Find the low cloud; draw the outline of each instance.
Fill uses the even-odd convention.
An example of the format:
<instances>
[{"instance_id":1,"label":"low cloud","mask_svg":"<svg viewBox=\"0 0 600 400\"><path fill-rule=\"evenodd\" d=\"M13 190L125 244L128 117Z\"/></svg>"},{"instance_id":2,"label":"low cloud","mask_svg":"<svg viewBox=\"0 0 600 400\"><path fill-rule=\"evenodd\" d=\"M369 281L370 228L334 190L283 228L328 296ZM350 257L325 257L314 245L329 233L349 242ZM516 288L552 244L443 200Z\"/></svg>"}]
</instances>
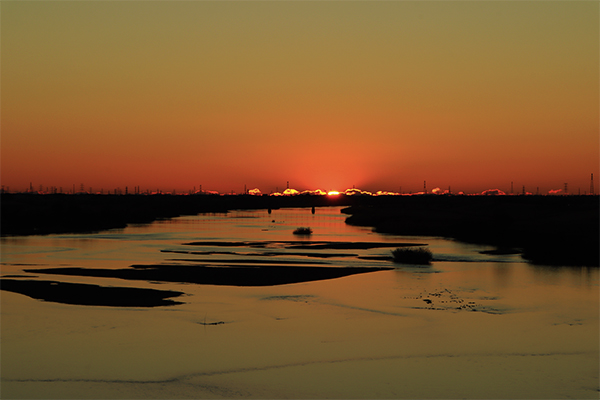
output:
<instances>
[{"instance_id":1,"label":"low cloud","mask_svg":"<svg viewBox=\"0 0 600 400\"><path fill-rule=\"evenodd\" d=\"M261 193L260 189L256 188L250 190L249 189L248 194L253 195L261 195Z\"/></svg>"},{"instance_id":2,"label":"low cloud","mask_svg":"<svg viewBox=\"0 0 600 400\"><path fill-rule=\"evenodd\" d=\"M503 191L499 189L489 189L482 192L481 195L505 195L507 194Z\"/></svg>"}]
</instances>

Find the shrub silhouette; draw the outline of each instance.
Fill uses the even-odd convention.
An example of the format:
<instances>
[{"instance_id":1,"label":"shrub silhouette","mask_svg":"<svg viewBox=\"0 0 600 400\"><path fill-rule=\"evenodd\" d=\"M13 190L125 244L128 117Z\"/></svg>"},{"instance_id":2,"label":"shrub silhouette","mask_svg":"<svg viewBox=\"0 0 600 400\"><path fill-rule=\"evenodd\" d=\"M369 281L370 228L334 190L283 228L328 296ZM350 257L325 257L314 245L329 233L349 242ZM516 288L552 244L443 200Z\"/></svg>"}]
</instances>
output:
<instances>
[{"instance_id":1,"label":"shrub silhouette","mask_svg":"<svg viewBox=\"0 0 600 400\"><path fill-rule=\"evenodd\" d=\"M312 234L312 229L309 227L299 227L293 231L293 234L298 235L308 235Z\"/></svg>"},{"instance_id":2,"label":"shrub silhouette","mask_svg":"<svg viewBox=\"0 0 600 400\"><path fill-rule=\"evenodd\" d=\"M429 265L432 259L432 254L430 250L425 248L419 247L408 247L404 248L397 248L391 251L392 252L393 260L396 263L414 264L425 265Z\"/></svg>"}]
</instances>

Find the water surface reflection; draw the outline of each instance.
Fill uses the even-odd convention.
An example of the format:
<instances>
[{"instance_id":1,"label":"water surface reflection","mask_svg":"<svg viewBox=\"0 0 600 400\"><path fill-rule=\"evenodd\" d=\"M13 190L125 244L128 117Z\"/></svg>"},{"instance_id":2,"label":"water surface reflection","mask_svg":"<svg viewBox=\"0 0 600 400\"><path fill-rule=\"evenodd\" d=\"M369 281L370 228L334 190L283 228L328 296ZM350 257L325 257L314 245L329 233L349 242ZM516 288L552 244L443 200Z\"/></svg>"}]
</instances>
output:
<instances>
[{"instance_id":1,"label":"water surface reflection","mask_svg":"<svg viewBox=\"0 0 600 400\"><path fill-rule=\"evenodd\" d=\"M2 238L2 275L27 275L29 279L48 280L34 270L62 267L116 271L136 265L158 266L221 267L236 259L235 268L253 268L276 261L281 268L311 264L328 268L374 268L372 272L319 281L255 287L121 279L115 276L52 275L53 280L70 283L183 292L177 299L184 304L152 308L85 306L40 301L17 293L2 290L2 397L10 398L235 398L240 397L287 398L598 398L599 356L599 301L598 268L556 268L528 265L517 255L480 255L487 247L428 237L407 237L373 234L369 229L347 226L338 208L317 208L314 215L307 209L239 211L228 214L190 216L94 234ZM327 249L328 257L309 255L317 250L287 248L284 243L299 240L292 233L298 226L310 226L314 233L302 242L426 243L435 255L432 267L401 265L358 257L388 255L391 248ZM261 242L271 243L263 248L184 245L191 242Z\"/></svg>"}]
</instances>

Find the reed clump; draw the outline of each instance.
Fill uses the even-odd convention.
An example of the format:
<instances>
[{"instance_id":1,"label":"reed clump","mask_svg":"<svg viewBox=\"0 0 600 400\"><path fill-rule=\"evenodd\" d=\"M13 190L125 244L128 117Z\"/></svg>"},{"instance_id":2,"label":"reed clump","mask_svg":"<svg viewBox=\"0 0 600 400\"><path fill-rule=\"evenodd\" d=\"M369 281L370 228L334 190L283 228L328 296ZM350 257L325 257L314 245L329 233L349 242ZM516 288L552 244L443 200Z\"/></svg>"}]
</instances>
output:
<instances>
[{"instance_id":1,"label":"reed clump","mask_svg":"<svg viewBox=\"0 0 600 400\"><path fill-rule=\"evenodd\" d=\"M426 248L420 247L406 247L402 248L397 248L391 251L393 257L393 261L396 263L412 264L425 265L430 265L432 258L432 254L430 250Z\"/></svg>"},{"instance_id":2,"label":"reed clump","mask_svg":"<svg viewBox=\"0 0 600 400\"><path fill-rule=\"evenodd\" d=\"M312 234L312 229L309 227L299 227L293 231L293 234L298 235L308 235Z\"/></svg>"}]
</instances>

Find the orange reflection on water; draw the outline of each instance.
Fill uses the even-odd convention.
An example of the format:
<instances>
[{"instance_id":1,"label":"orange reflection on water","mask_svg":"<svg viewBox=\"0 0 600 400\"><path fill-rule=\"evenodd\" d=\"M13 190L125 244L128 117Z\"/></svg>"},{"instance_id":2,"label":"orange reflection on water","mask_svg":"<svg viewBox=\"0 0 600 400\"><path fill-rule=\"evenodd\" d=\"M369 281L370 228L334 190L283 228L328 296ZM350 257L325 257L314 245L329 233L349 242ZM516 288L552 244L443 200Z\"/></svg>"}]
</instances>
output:
<instances>
[{"instance_id":1,"label":"orange reflection on water","mask_svg":"<svg viewBox=\"0 0 600 400\"><path fill-rule=\"evenodd\" d=\"M261 398L555 398L560 397L597 398L599 335L599 281L597 268L553 268L528 265L515 256L485 256L478 253L483 247L435 238L411 238L373 234L370 230L345 225L338 208L317 208L314 215L307 209L250 210L217 215L190 216L96 234L3 239L4 273L22 273L22 263L120 269L135 263L170 263L172 258L195 258L193 254L160 253L165 249L190 251L206 249L181 244L193 241L296 241L291 231L298 226L310 226L314 231L311 241L427 242L435 255L460 258L466 261L435 262L429 267L399 265L395 268L336 279L266 287L244 287L145 282L92 277L44 278L116 286L136 286L185 292L181 306L146 309L74 306L35 300L15 293L1 291L3 392L4 397L81 397L93 386L95 398L145 398L150 393L165 398L232 397L232 393ZM381 262L349 257L320 258L332 267L381 266ZM217 258L245 257L242 253L262 251L243 245L213 249L240 253L211 256ZM377 256L389 254L389 248L366 250L327 250L331 253ZM278 259L311 260L292 255L297 249ZM286 252L282 245L264 250Z\"/></svg>"}]
</instances>

